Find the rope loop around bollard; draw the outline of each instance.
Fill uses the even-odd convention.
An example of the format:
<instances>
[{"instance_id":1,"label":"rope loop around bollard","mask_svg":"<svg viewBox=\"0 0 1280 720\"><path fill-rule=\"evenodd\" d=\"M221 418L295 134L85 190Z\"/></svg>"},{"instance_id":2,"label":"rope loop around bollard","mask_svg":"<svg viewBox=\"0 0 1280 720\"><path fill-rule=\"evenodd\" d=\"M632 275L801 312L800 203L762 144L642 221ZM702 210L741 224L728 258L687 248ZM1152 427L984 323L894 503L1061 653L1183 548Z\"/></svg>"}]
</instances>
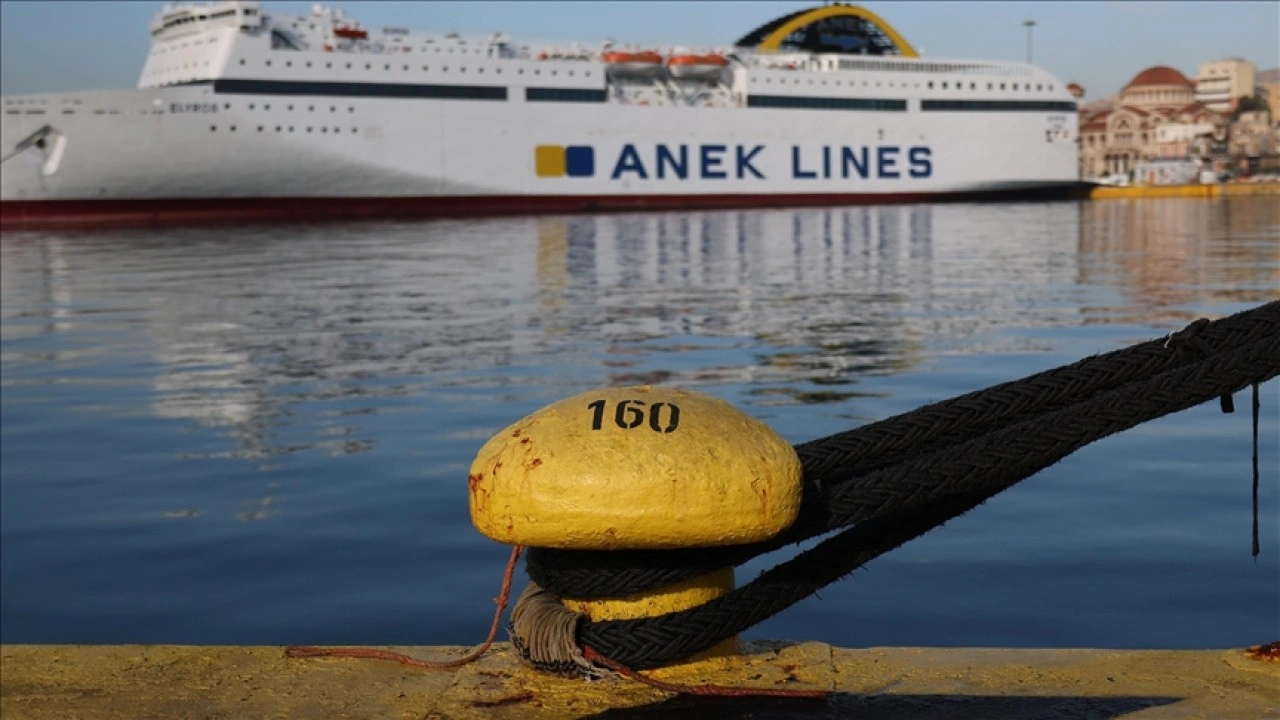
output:
<instances>
[{"instance_id":1,"label":"rope loop around bollard","mask_svg":"<svg viewBox=\"0 0 1280 720\"><path fill-rule=\"evenodd\" d=\"M939 526L1090 443L1145 422L1254 386L1255 429L1258 384L1280 375L1280 300L1215 321L1198 320L1178 333L938 403L890 419L796 446L805 470L805 496L799 520L776 540L751 545L668 551L589 551L530 548L525 565L532 580L554 596L618 597L670 585L833 530L844 530L728 594L687 610L642 619L577 622L575 644L636 670L685 659L768 618L880 555Z\"/></svg>"}]
</instances>

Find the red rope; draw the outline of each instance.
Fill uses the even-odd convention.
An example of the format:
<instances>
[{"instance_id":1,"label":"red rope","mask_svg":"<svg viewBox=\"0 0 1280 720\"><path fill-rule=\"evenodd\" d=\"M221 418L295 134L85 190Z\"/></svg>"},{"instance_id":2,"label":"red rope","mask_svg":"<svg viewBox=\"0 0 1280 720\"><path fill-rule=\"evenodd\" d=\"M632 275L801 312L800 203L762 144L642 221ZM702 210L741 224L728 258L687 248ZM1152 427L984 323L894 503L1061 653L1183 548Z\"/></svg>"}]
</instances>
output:
<instances>
[{"instance_id":1,"label":"red rope","mask_svg":"<svg viewBox=\"0 0 1280 720\"><path fill-rule=\"evenodd\" d=\"M583 655L587 660L604 666L617 673L637 682L668 692L691 695L741 697L772 697L826 699L829 693L822 690L803 690L733 687L710 684L702 685L688 685L664 682L644 675L601 654L590 646L583 646Z\"/></svg>"},{"instance_id":2,"label":"red rope","mask_svg":"<svg viewBox=\"0 0 1280 720\"><path fill-rule=\"evenodd\" d=\"M483 655L493 643L500 625L501 616L507 605L514 573L523 546L514 546L507 564L499 596L494 599L497 606L488 635L484 643L466 655L450 661L428 661L389 651L371 648L327 648L308 646L290 646L284 651L287 658L330 657L368 658L388 660L414 666L437 669L445 669L458 667L471 663Z\"/></svg>"}]
</instances>

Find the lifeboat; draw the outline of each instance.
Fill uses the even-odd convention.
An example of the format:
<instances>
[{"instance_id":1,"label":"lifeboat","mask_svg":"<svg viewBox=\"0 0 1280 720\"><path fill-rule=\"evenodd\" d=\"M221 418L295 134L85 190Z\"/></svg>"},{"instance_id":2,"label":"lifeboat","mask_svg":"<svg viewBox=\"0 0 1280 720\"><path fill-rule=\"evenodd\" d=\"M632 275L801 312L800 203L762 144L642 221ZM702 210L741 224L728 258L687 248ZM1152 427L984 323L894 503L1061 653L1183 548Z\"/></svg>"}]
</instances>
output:
<instances>
[{"instance_id":1,"label":"lifeboat","mask_svg":"<svg viewBox=\"0 0 1280 720\"><path fill-rule=\"evenodd\" d=\"M715 54L674 55L667 60L667 69L673 78L680 79L713 80L718 79L728 62L723 56Z\"/></svg>"},{"instance_id":2,"label":"lifeboat","mask_svg":"<svg viewBox=\"0 0 1280 720\"><path fill-rule=\"evenodd\" d=\"M602 59L611 75L622 77L654 77L663 69L662 58L658 53L650 51L642 52L608 52L603 54Z\"/></svg>"},{"instance_id":3,"label":"lifeboat","mask_svg":"<svg viewBox=\"0 0 1280 720\"><path fill-rule=\"evenodd\" d=\"M333 33L336 37L347 39L352 39L363 40L368 38L368 33L366 30L356 27L344 25L334 26Z\"/></svg>"}]
</instances>

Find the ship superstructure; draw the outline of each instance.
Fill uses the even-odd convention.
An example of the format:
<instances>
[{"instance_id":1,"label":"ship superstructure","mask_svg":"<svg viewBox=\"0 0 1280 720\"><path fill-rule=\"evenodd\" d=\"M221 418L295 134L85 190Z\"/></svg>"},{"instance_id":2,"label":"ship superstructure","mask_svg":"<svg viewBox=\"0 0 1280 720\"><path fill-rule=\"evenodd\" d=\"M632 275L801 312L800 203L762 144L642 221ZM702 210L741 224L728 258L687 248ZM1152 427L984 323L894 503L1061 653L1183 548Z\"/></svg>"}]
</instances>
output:
<instances>
[{"instance_id":1,"label":"ship superstructure","mask_svg":"<svg viewBox=\"0 0 1280 720\"><path fill-rule=\"evenodd\" d=\"M0 145L0 217L7 224L329 216L419 215L638 208L835 203L1054 191L1076 184L1076 104L1062 82L1040 69L1023 63L924 59L884 21L861 7L830 5L776 18L724 48L525 43L504 35L417 34L403 28L367 29L338 9L318 6L302 16L268 14L258 2L166 5L151 23L152 46L136 89L5 97Z\"/></svg>"}]
</instances>

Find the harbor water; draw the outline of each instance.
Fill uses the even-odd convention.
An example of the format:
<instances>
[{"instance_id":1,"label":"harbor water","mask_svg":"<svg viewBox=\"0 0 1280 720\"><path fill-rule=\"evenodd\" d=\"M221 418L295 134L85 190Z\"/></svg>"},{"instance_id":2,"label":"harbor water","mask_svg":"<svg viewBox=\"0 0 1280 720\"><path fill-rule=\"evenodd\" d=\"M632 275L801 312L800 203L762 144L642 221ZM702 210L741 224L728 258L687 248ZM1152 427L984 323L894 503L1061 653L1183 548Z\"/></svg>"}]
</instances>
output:
<instances>
[{"instance_id":1,"label":"harbor water","mask_svg":"<svg viewBox=\"0 0 1280 720\"><path fill-rule=\"evenodd\" d=\"M724 398L798 443L902 413L922 405L1167 334L1202 316L1219 317L1280 297L1280 203L1246 197L533 217L486 220L5 233L0 244L2 319L0 350L0 631L5 643L470 644L483 638L508 549L482 537L469 525L465 475L478 448L500 428L555 400L596 387L649 383L695 389ZM1252 645L1280 637L1280 384L1262 385L1260 557L1251 557L1251 421L1247 396L1226 416L1213 402L1098 442L751 630L746 637L820 640L835 645L1206 648ZM742 582L797 550L789 548L738 569Z\"/></svg>"}]
</instances>

